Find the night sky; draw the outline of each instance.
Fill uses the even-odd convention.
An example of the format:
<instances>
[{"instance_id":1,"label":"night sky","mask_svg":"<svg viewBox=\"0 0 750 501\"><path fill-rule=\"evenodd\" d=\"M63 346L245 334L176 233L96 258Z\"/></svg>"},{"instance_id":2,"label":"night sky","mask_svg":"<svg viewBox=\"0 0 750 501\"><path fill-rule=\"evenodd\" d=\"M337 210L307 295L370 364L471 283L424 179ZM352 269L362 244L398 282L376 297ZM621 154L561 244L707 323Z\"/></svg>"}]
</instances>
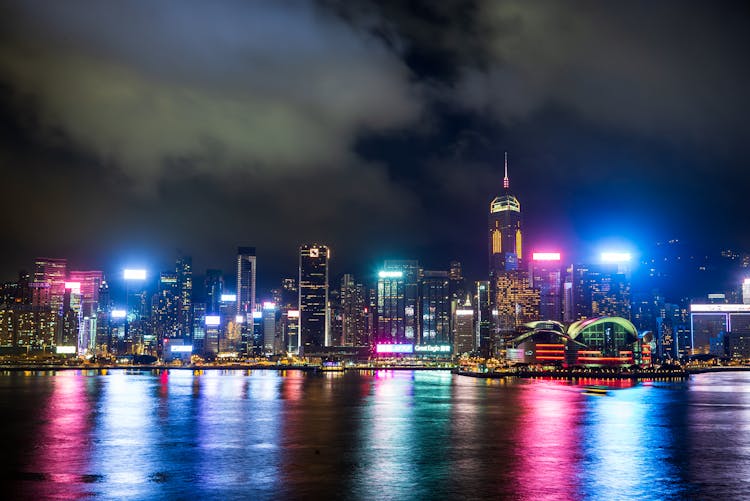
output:
<instances>
[{"instance_id":1,"label":"night sky","mask_svg":"<svg viewBox=\"0 0 750 501\"><path fill-rule=\"evenodd\" d=\"M445 269L452 258L463 261L471 279L486 273L486 225L489 200L501 191L503 151L509 154L511 190L521 199L527 248L560 248L572 259L584 259L608 242L638 249L655 241L676 238L716 250L728 246L750 250L750 220L746 217L750 176L748 13L739 2L506 2L394 1L266 2L21 0L0 3L0 167L2 171L0 280L11 280L37 256L67 257L71 267L111 270L138 263L156 271L172 266L178 250L193 256L196 273L218 266L230 274L237 245L257 246L260 285L273 286L280 277L296 275L298 244L323 241L333 247L332 272L371 273L383 258L418 258L429 268Z\"/></svg>"}]
</instances>

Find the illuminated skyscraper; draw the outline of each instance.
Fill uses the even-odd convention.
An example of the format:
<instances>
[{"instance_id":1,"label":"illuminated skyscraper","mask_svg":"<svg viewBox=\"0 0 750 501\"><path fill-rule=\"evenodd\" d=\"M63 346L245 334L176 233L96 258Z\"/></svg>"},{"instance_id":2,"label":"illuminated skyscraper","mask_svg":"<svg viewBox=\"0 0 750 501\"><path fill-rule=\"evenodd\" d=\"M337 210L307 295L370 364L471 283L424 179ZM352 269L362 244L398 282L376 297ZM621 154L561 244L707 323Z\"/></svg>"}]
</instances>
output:
<instances>
[{"instance_id":1,"label":"illuminated skyscraper","mask_svg":"<svg viewBox=\"0 0 750 501\"><path fill-rule=\"evenodd\" d=\"M206 271L205 284L207 313L212 314L221 314L222 296L224 293L224 282L221 270L213 269L209 269Z\"/></svg>"},{"instance_id":2,"label":"illuminated skyscraper","mask_svg":"<svg viewBox=\"0 0 750 501\"><path fill-rule=\"evenodd\" d=\"M289 353L298 354L299 350L299 310L286 310L282 315L285 345Z\"/></svg>"},{"instance_id":3,"label":"illuminated skyscraper","mask_svg":"<svg viewBox=\"0 0 750 501\"><path fill-rule=\"evenodd\" d=\"M462 264L458 261L451 261L449 270L450 292L451 300L456 300L457 302L461 302L465 299L466 291L465 283L462 271Z\"/></svg>"},{"instance_id":4,"label":"illuminated skyscraper","mask_svg":"<svg viewBox=\"0 0 750 501\"><path fill-rule=\"evenodd\" d=\"M490 281L477 281L476 286L475 304L476 310L476 344L480 350L481 356L486 358L492 355L495 347L492 320L492 315L490 285Z\"/></svg>"},{"instance_id":5,"label":"illuminated skyscraper","mask_svg":"<svg viewBox=\"0 0 750 501\"><path fill-rule=\"evenodd\" d=\"M81 296L80 285L68 282L64 288L62 312L62 321L59 338L57 340L57 345L60 346L74 347L78 353L79 343L79 328L82 320L81 311Z\"/></svg>"},{"instance_id":6,"label":"illuminated skyscraper","mask_svg":"<svg viewBox=\"0 0 750 501\"><path fill-rule=\"evenodd\" d=\"M255 310L256 292L256 251L255 247L239 247L237 254L237 314L245 315L249 322L252 320L252 314Z\"/></svg>"},{"instance_id":7,"label":"illuminated skyscraper","mask_svg":"<svg viewBox=\"0 0 750 501\"><path fill-rule=\"evenodd\" d=\"M36 258L35 264L34 282L40 284L47 284L48 290L48 297L41 300L55 312L59 315L62 309L63 298L65 291L66 271L67 263L66 259L40 258Z\"/></svg>"},{"instance_id":8,"label":"illuminated skyscraper","mask_svg":"<svg viewBox=\"0 0 750 501\"><path fill-rule=\"evenodd\" d=\"M303 355L322 347L330 345L330 326L328 266L330 255L330 249L324 245L311 244L313 245L302 245L299 250L299 299L300 353Z\"/></svg>"},{"instance_id":9,"label":"illuminated skyscraper","mask_svg":"<svg viewBox=\"0 0 750 501\"><path fill-rule=\"evenodd\" d=\"M341 308L342 342L342 346L366 346L369 341L367 338L365 312L367 308L365 289L364 285L355 281L353 275L349 274L345 274L341 280L340 297Z\"/></svg>"},{"instance_id":10,"label":"illuminated skyscraper","mask_svg":"<svg viewBox=\"0 0 750 501\"><path fill-rule=\"evenodd\" d=\"M497 310L497 324L498 332L501 336L505 336L514 331L516 327L532 321L539 320L539 291L533 288L528 275L524 270L502 272L493 280L495 285L494 290L494 306Z\"/></svg>"},{"instance_id":11,"label":"illuminated skyscraper","mask_svg":"<svg viewBox=\"0 0 750 501\"><path fill-rule=\"evenodd\" d=\"M451 308L450 299L450 284L448 271L424 271L420 284L420 305L419 316L421 323L419 345L448 345L452 344L450 333Z\"/></svg>"},{"instance_id":12,"label":"illuminated skyscraper","mask_svg":"<svg viewBox=\"0 0 750 501\"><path fill-rule=\"evenodd\" d=\"M455 309L453 325L453 335L454 339L453 344L453 354L459 355L472 353L475 349L474 316L474 310L468 295L464 301Z\"/></svg>"},{"instance_id":13,"label":"illuminated skyscraper","mask_svg":"<svg viewBox=\"0 0 750 501\"><path fill-rule=\"evenodd\" d=\"M96 342L98 318L97 314L100 288L103 282L103 272L98 270L89 270L87 271L69 271L67 284L73 289L77 287L80 292L80 299L81 303L78 341L79 355L89 350L93 351L96 347Z\"/></svg>"},{"instance_id":14,"label":"illuminated skyscraper","mask_svg":"<svg viewBox=\"0 0 750 501\"><path fill-rule=\"evenodd\" d=\"M268 355L273 354L278 352L277 339L277 306L274 302L264 301L262 307L262 316L260 320L263 324L262 331L262 353Z\"/></svg>"},{"instance_id":15,"label":"illuminated skyscraper","mask_svg":"<svg viewBox=\"0 0 750 501\"><path fill-rule=\"evenodd\" d=\"M566 307L566 311L570 310L573 320L603 316L616 316L625 318L629 320L631 316L631 306L630 283L628 276L621 271L621 267L613 263L591 265L575 265L569 268L566 282L570 282L570 299L572 308ZM568 287L566 283L566 295Z\"/></svg>"},{"instance_id":16,"label":"illuminated skyscraper","mask_svg":"<svg viewBox=\"0 0 750 501\"><path fill-rule=\"evenodd\" d=\"M375 344L386 343L413 343L414 339L407 339L405 333L405 280L403 270L382 270L378 273L377 292L377 325L375 337Z\"/></svg>"},{"instance_id":17,"label":"illuminated skyscraper","mask_svg":"<svg viewBox=\"0 0 750 501\"><path fill-rule=\"evenodd\" d=\"M490 205L488 232L489 266L490 276L496 276L499 272L518 269L522 256L521 210L519 201L509 190L507 152L505 158L505 173L503 183L504 193L493 199Z\"/></svg>"},{"instance_id":18,"label":"illuminated skyscraper","mask_svg":"<svg viewBox=\"0 0 750 501\"><path fill-rule=\"evenodd\" d=\"M383 269L378 273L377 296L377 324L375 336L375 344L415 344L418 339L418 334L420 325L417 319L420 270L418 260L389 260L384 263Z\"/></svg>"},{"instance_id":19,"label":"illuminated skyscraper","mask_svg":"<svg viewBox=\"0 0 750 501\"><path fill-rule=\"evenodd\" d=\"M68 282L80 284L80 288L82 299L82 312L85 317L90 317L98 310L99 291L104 281L103 276L103 272L98 270L92 270L88 271L69 271Z\"/></svg>"},{"instance_id":20,"label":"illuminated skyscraper","mask_svg":"<svg viewBox=\"0 0 750 501\"><path fill-rule=\"evenodd\" d=\"M179 320L179 304L180 298L178 282L176 273L168 272L162 272L160 275L155 311L156 329L158 340L160 344L165 339L171 339L180 337Z\"/></svg>"},{"instance_id":21,"label":"illuminated skyscraper","mask_svg":"<svg viewBox=\"0 0 750 501\"><path fill-rule=\"evenodd\" d=\"M532 259L529 264L529 270L532 286L539 291L540 298L539 315L542 320L551 320L562 321L563 309L562 295L563 291L562 279L561 258L559 253L553 252L533 252Z\"/></svg>"},{"instance_id":22,"label":"illuminated skyscraper","mask_svg":"<svg viewBox=\"0 0 750 501\"><path fill-rule=\"evenodd\" d=\"M178 314L179 336L184 338L188 338L192 337L193 321L192 291L193 290L192 281L192 259L188 256L180 256L176 263L176 275L179 292L179 305Z\"/></svg>"},{"instance_id":23,"label":"illuminated skyscraper","mask_svg":"<svg viewBox=\"0 0 750 501\"><path fill-rule=\"evenodd\" d=\"M206 340L206 307L205 303L196 302L193 306L193 351L196 353L205 353L209 347Z\"/></svg>"}]
</instances>

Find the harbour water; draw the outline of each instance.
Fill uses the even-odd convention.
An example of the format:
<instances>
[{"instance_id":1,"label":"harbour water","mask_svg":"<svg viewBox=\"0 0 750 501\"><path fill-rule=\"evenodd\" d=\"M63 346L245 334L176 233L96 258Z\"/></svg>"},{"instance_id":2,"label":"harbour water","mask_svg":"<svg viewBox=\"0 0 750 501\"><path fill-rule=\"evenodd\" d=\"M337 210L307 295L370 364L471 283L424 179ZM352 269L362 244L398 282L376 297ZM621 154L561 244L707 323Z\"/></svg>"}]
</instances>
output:
<instances>
[{"instance_id":1,"label":"harbour water","mask_svg":"<svg viewBox=\"0 0 750 501\"><path fill-rule=\"evenodd\" d=\"M611 382L618 387L604 394L586 394L581 386L564 381L474 379L439 371L387 371L316 374L293 371L114 371L102 375L98 371L0 372L0 442L3 452L0 462L5 497L25 499L557 499L740 499L750 495L750 373L699 374L682 381Z\"/></svg>"}]
</instances>

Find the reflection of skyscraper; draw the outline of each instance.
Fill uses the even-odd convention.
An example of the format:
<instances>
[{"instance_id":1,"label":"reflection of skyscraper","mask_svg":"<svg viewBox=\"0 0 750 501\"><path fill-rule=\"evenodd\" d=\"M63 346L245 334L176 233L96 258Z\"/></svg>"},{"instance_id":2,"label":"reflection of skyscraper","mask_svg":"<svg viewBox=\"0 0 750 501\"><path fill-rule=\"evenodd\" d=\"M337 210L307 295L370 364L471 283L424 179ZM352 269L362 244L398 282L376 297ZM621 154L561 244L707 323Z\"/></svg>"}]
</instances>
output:
<instances>
[{"instance_id":1,"label":"reflection of skyscraper","mask_svg":"<svg viewBox=\"0 0 750 501\"><path fill-rule=\"evenodd\" d=\"M299 263L299 302L300 348L301 354L312 352L316 349L330 344L329 333L329 311L328 307L329 299L328 264L330 253L328 246L315 244L300 246Z\"/></svg>"},{"instance_id":2,"label":"reflection of skyscraper","mask_svg":"<svg viewBox=\"0 0 750 501\"><path fill-rule=\"evenodd\" d=\"M237 314L241 314L246 316L250 321L252 318L252 314L255 310L256 292L256 252L255 247L239 247L237 254Z\"/></svg>"},{"instance_id":3,"label":"reflection of skyscraper","mask_svg":"<svg viewBox=\"0 0 750 501\"><path fill-rule=\"evenodd\" d=\"M495 276L502 271L518 269L522 256L521 213L519 200L509 192L507 152L505 158L505 174L503 182L504 193L494 198L490 205L488 237L489 259L489 270L491 276Z\"/></svg>"}]
</instances>

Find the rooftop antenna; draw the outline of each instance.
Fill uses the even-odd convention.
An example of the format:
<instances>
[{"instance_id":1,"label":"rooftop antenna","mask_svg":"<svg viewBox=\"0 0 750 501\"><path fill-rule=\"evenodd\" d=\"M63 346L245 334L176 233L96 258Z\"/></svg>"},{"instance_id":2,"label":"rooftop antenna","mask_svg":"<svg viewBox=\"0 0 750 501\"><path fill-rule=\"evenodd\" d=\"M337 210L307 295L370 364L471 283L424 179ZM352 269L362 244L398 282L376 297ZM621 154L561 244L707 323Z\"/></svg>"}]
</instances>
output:
<instances>
[{"instance_id":1,"label":"rooftop antenna","mask_svg":"<svg viewBox=\"0 0 750 501\"><path fill-rule=\"evenodd\" d=\"M508 169L508 165L507 150L505 153L505 157L503 187L508 190L509 186Z\"/></svg>"}]
</instances>

